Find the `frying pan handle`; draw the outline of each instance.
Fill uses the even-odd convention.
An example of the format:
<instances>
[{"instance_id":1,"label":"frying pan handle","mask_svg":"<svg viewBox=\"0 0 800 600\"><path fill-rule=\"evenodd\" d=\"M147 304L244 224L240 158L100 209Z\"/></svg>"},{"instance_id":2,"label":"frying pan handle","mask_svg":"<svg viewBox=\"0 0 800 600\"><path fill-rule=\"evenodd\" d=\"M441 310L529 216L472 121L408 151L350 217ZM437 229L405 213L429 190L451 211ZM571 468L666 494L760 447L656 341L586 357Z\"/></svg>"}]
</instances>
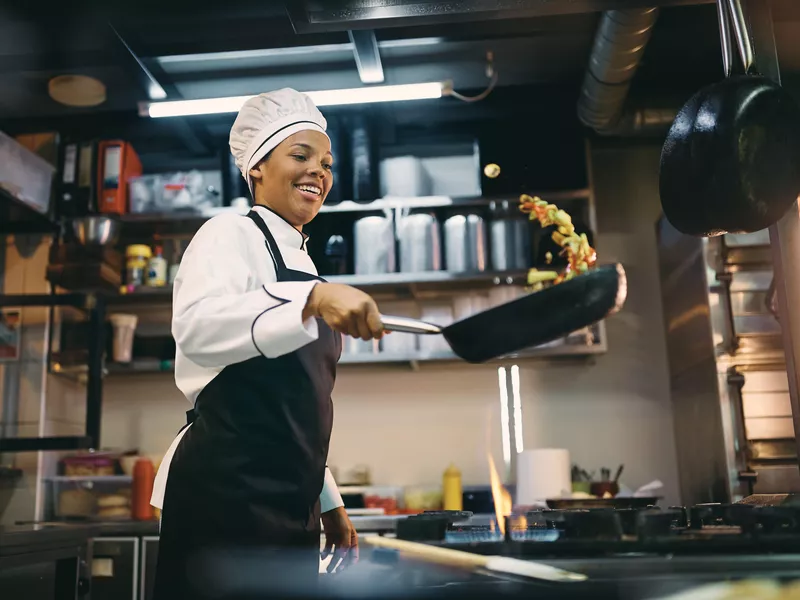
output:
<instances>
[{"instance_id":1,"label":"frying pan handle","mask_svg":"<svg viewBox=\"0 0 800 600\"><path fill-rule=\"evenodd\" d=\"M754 55L750 37L748 25L741 4L741 0L727 0L731 19L745 73L749 73L754 63Z\"/></svg>"},{"instance_id":2,"label":"frying pan handle","mask_svg":"<svg viewBox=\"0 0 800 600\"><path fill-rule=\"evenodd\" d=\"M436 325L410 318L386 315L381 315L381 320L386 331L403 332L417 334L429 334L434 335L442 333L442 328Z\"/></svg>"},{"instance_id":3,"label":"frying pan handle","mask_svg":"<svg viewBox=\"0 0 800 600\"><path fill-rule=\"evenodd\" d=\"M731 21L728 8L726 4L728 0L717 0L717 10L718 14L723 66L725 78L730 77L732 71L733 55L731 35Z\"/></svg>"}]
</instances>

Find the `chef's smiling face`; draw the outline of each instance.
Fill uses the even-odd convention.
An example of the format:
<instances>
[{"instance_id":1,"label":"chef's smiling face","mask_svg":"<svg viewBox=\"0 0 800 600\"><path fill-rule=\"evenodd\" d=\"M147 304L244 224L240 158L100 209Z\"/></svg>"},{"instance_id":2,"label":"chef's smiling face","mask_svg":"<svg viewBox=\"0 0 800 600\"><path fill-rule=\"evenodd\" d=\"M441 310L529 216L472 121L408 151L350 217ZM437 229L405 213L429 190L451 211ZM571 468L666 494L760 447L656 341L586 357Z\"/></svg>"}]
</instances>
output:
<instances>
[{"instance_id":1,"label":"chef's smiling face","mask_svg":"<svg viewBox=\"0 0 800 600\"><path fill-rule=\"evenodd\" d=\"M312 220L318 213L333 183L331 170L333 161L329 138L318 131L307 130L296 133L282 142L262 161L249 172L254 181L255 202L269 207L298 229Z\"/></svg>"}]
</instances>

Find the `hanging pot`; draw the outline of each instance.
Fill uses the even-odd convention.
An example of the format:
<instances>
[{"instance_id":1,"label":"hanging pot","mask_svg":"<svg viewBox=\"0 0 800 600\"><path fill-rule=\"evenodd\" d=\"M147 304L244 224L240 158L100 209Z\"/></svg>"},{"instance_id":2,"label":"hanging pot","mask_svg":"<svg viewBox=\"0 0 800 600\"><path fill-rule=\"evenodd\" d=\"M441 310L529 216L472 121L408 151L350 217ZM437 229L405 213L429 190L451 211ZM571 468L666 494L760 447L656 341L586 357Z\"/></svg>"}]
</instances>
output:
<instances>
[{"instance_id":1,"label":"hanging pot","mask_svg":"<svg viewBox=\"0 0 800 600\"><path fill-rule=\"evenodd\" d=\"M717 0L726 79L702 89L689 100L676 117L664 144L661 157L660 192L664 214L674 227L683 233L698 236L716 236L727 232L740 233L754 232L769 227L781 218L800 194L800 110L790 95L777 83L755 73L753 66L753 52L746 23L739 0ZM730 41L731 21L744 68L744 75L730 77L732 54Z\"/></svg>"}]
</instances>

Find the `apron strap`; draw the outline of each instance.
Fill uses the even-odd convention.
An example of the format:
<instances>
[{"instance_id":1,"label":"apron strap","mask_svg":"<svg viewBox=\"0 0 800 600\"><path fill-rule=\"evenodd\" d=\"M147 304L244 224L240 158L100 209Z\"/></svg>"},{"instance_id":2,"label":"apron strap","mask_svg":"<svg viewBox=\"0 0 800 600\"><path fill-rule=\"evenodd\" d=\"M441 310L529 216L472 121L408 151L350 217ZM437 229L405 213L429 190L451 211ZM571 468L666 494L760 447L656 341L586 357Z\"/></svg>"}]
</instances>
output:
<instances>
[{"instance_id":1,"label":"apron strap","mask_svg":"<svg viewBox=\"0 0 800 600\"><path fill-rule=\"evenodd\" d=\"M275 263L276 271L276 277L278 281L283 281L288 270L281 254L278 248L278 244L262 219L253 209L246 216L250 218L256 225L265 237L266 245Z\"/></svg>"}]
</instances>

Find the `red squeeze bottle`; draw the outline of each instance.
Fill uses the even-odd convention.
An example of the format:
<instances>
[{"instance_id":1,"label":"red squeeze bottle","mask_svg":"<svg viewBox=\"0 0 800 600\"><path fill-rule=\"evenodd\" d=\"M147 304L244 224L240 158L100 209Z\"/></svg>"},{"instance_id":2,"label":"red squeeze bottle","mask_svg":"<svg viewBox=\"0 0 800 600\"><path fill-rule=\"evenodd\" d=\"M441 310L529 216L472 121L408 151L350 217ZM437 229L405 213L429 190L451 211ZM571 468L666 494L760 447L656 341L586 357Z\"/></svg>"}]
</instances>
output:
<instances>
[{"instance_id":1,"label":"red squeeze bottle","mask_svg":"<svg viewBox=\"0 0 800 600\"><path fill-rule=\"evenodd\" d=\"M154 517L154 512L150 502L153 490L155 476L153 463L148 459L144 458L140 458L135 464L133 472L132 493L132 515L134 520L152 520Z\"/></svg>"}]
</instances>

